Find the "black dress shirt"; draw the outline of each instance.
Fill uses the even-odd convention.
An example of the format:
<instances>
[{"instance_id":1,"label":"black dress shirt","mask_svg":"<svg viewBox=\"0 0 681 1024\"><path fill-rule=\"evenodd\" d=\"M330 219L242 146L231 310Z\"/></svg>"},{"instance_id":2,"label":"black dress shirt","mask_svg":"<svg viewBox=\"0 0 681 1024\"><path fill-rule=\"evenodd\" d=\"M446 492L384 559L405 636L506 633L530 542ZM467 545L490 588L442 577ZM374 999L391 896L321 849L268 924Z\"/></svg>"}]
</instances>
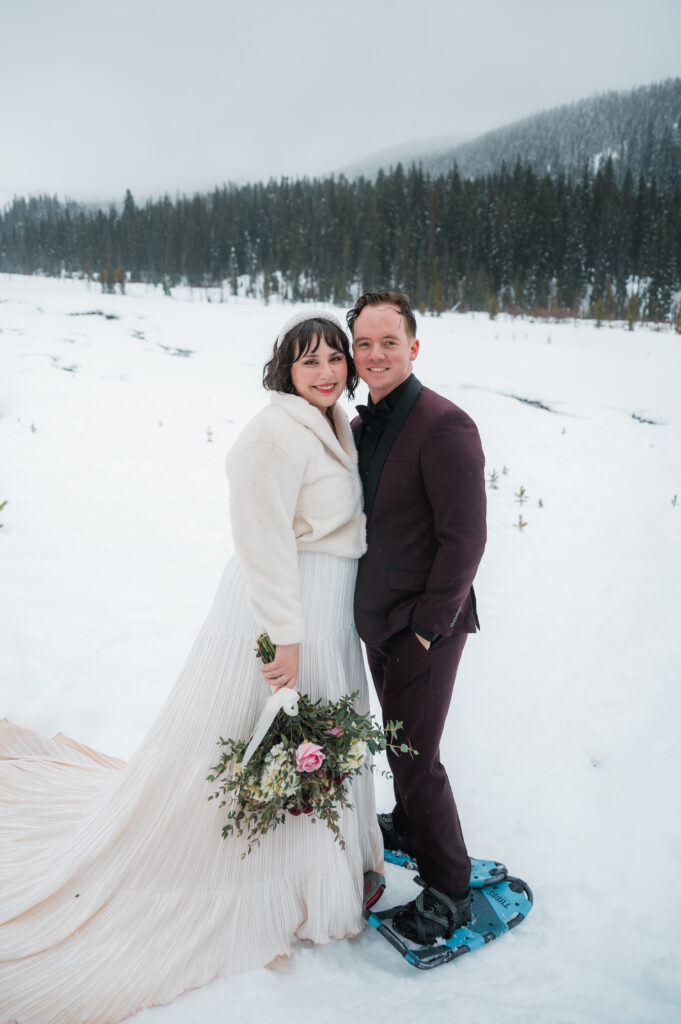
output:
<instances>
[{"instance_id":1,"label":"black dress shirt","mask_svg":"<svg viewBox=\"0 0 681 1024\"><path fill-rule=\"evenodd\" d=\"M366 406L356 406L361 420L361 428L357 442L358 454L358 465L363 491L366 497L368 480L377 449L391 415L401 395L411 381L411 374L400 384L375 405L370 395ZM440 635L417 625L412 620L411 629L425 639L433 643Z\"/></svg>"},{"instance_id":2,"label":"black dress shirt","mask_svg":"<svg viewBox=\"0 0 681 1024\"><path fill-rule=\"evenodd\" d=\"M357 405L362 425L357 446L358 450L358 464L360 477L365 495L370 471L379 443L391 414L399 398L410 380L409 376L375 405L369 395L367 406Z\"/></svg>"}]
</instances>

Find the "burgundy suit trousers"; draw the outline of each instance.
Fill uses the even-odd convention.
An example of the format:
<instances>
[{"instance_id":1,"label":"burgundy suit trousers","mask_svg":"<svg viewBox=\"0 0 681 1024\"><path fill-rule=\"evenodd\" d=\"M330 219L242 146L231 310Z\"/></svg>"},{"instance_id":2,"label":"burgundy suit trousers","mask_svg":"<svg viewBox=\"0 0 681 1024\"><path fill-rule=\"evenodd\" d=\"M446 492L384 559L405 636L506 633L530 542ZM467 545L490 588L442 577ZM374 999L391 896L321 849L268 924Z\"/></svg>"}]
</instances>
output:
<instances>
[{"instance_id":1,"label":"burgundy suit trousers","mask_svg":"<svg viewBox=\"0 0 681 1024\"><path fill-rule=\"evenodd\" d=\"M466 889L470 881L470 864L453 794L445 769L440 760L440 742L452 695L457 669L467 636L463 633L439 638L427 652L411 629L404 629L381 643L367 646L368 661L381 706L384 721L404 721L405 727L398 736L397 743L407 741L420 752L413 759L407 754L396 755L388 751L388 762L394 778L395 804L393 819L396 829L409 833L414 847L420 876L428 883L447 893Z\"/></svg>"}]
</instances>

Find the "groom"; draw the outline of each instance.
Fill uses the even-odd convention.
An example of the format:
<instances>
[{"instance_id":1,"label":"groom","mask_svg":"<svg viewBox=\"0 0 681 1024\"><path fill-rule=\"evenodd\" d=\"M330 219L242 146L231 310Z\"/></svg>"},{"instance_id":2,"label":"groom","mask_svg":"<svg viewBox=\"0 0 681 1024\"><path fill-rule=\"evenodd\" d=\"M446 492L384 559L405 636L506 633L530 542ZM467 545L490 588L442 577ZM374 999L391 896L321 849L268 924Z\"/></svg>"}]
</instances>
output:
<instances>
[{"instance_id":1,"label":"groom","mask_svg":"<svg viewBox=\"0 0 681 1024\"><path fill-rule=\"evenodd\" d=\"M347 315L358 374L369 387L369 401L352 424L364 494L368 548L359 565L355 599L355 624L366 645L369 664L385 720L403 721L403 735L420 753L415 757L387 755L394 778L395 806L392 815L378 815L386 848L402 850L416 857L423 892L393 918L393 926L409 939L427 943L445 937L470 920L470 865L453 794L438 751L466 635L479 627L472 585L486 542L484 458L476 425L460 408L419 383L411 369L419 350L414 313L405 294L385 290L362 295Z\"/></svg>"}]
</instances>

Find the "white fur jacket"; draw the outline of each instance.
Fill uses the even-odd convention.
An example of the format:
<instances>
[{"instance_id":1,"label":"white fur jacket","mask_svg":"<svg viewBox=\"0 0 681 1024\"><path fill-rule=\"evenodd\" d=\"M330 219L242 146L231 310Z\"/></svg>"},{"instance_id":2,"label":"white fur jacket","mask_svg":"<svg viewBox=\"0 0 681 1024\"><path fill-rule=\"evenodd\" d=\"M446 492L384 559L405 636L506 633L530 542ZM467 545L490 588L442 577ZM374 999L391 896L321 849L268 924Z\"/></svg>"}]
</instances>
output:
<instances>
[{"instance_id":1,"label":"white fur jacket","mask_svg":"<svg viewBox=\"0 0 681 1024\"><path fill-rule=\"evenodd\" d=\"M273 392L270 403L244 429L227 456L227 470L230 486L230 509L234 547L245 571L250 605L255 618L276 645L297 642L303 638L303 618L299 595L297 551L317 551L358 559L366 549L365 526L355 444L346 414L337 407L333 407L337 439L324 414L300 396Z\"/></svg>"}]
</instances>

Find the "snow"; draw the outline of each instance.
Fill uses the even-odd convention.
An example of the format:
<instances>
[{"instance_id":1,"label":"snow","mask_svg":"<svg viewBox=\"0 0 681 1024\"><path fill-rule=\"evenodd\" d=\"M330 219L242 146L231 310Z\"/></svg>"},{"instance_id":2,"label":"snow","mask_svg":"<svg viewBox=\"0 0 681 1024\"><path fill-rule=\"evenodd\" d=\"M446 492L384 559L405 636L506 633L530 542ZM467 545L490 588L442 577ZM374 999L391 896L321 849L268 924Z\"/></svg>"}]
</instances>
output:
<instances>
[{"instance_id":1,"label":"snow","mask_svg":"<svg viewBox=\"0 0 681 1024\"><path fill-rule=\"evenodd\" d=\"M521 928L483 951L427 974L413 970L373 932L323 947L301 944L288 964L219 980L164 1007L140 1012L139 1024L293 1021L303 1015L334 1023L350 1019L392 1022L474 1020L479 1024L660 1024L681 1018L681 959L677 935L681 865L679 629L681 544L681 339L673 331L506 319L450 314L420 319L419 378L468 410L478 424L497 489L489 488L489 544L476 584L483 629L467 643L443 747L472 855L502 860L533 887L536 907ZM266 400L260 384L262 365L290 308L246 299L207 302L203 292L175 289L171 298L137 284L124 295L103 295L87 282L4 276L0 280L0 502L8 500L0 516L0 714L50 735L61 730L111 754L129 757L165 697L212 599L230 544L224 457L242 426ZM414 884L404 870L388 867L391 901L407 898ZM389 783L377 776L379 806L390 808ZM530 500L516 503L521 486ZM516 399L542 402L548 411Z\"/></svg>"}]
</instances>

